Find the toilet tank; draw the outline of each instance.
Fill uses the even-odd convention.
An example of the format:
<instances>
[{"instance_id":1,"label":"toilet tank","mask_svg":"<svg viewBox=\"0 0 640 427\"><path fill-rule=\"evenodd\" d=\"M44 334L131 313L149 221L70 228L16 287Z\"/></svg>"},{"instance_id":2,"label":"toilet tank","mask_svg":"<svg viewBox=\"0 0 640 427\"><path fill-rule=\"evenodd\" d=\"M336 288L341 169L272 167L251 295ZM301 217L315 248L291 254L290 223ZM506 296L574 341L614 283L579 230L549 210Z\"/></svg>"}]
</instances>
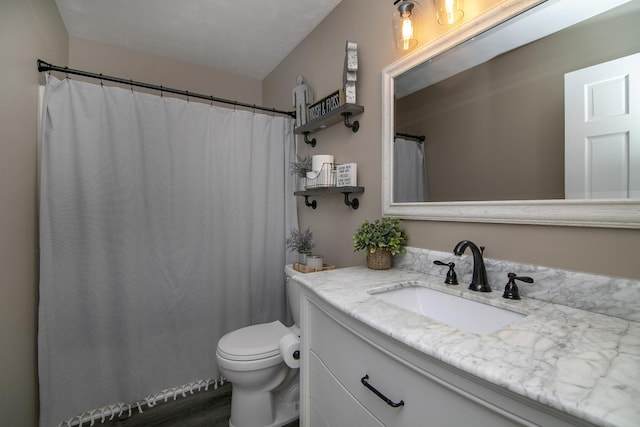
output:
<instances>
[{"instance_id":1,"label":"toilet tank","mask_svg":"<svg viewBox=\"0 0 640 427\"><path fill-rule=\"evenodd\" d=\"M286 278L286 292L289 306L293 320L296 325L299 325L300 315L300 284L293 279L289 275Z\"/></svg>"}]
</instances>

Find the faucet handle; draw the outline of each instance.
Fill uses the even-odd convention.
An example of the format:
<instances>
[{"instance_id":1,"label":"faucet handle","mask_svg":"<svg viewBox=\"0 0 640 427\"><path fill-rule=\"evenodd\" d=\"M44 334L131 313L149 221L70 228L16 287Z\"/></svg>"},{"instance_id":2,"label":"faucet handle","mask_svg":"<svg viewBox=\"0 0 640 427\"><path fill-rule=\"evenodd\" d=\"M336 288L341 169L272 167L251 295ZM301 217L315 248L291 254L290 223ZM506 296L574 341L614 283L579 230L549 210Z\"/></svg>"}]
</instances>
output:
<instances>
[{"instance_id":1,"label":"faucet handle","mask_svg":"<svg viewBox=\"0 0 640 427\"><path fill-rule=\"evenodd\" d=\"M514 273L509 273L507 274L509 280L505 287L504 293L503 294L503 298L509 299L520 300L519 290L516 284L515 285L515 280L519 280L528 283L534 283L534 279L530 277L524 276L518 276Z\"/></svg>"},{"instance_id":2,"label":"faucet handle","mask_svg":"<svg viewBox=\"0 0 640 427\"><path fill-rule=\"evenodd\" d=\"M444 283L446 284L457 285L458 283L457 277L456 273L454 269L455 265L456 264L452 262L446 263L442 261L438 260L432 262L437 265L446 266L450 267L449 268Z\"/></svg>"}]
</instances>

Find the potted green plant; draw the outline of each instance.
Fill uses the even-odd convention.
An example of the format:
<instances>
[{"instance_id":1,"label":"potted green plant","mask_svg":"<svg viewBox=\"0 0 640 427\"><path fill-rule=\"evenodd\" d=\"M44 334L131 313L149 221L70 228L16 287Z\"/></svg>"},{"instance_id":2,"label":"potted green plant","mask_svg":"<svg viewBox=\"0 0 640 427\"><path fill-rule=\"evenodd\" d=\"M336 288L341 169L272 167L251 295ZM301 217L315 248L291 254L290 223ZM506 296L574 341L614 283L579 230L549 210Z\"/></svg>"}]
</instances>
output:
<instances>
[{"instance_id":1,"label":"potted green plant","mask_svg":"<svg viewBox=\"0 0 640 427\"><path fill-rule=\"evenodd\" d=\"M382 270L391 268L393 256L398 253L406 253L406 245L408 241L408 236L405 230L400 227L402 221L398 218L390 217L384 217L373 222L366 220L361 224L353 237L354 245L354 251L366 250L367 266L372 269Z\"/></svg>"},{"instance_id":2,"label":"potted green plant","mask_svg":"<svg viewBox=\"0 0 640 427\"><path fill-rule=\"evenodd\" d=\"M305 180L307 176L307 172L312 171L312 157L308 155L302 156L296 155L297 160L294 162L290 162L290 166L289 171L290 175L294 175L298 177L298 188L302 190L305 188Z\"/></svg>"},{"instance_id":3,"label":"potted green plant","mask_svg":"<svg viewBox=\"0 0 640 427\"><path fill-rule=\"evenodd\" d=\"M299 263L305 265L307 256L311 254L315 244L313 241L313 233L309 226L304 232L299 231L295 226L291 231L291 235L286 240L286 246L288 250L298 252L299 256Z\"/></svg>"}]
</instances>

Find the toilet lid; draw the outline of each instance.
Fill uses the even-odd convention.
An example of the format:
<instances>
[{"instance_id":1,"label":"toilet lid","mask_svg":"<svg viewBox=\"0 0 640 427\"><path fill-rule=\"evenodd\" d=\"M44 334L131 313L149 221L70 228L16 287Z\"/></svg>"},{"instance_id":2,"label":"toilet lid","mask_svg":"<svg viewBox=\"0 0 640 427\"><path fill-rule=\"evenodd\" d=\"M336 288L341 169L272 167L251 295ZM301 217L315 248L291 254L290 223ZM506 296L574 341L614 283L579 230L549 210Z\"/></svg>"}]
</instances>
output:
<instances>
[{"instance_id":1,"label":"toilet lid","mask_svg":"<svg viewBox=\"0 0 640 427\"><path fill-rule=\"evenodd\" d=\"M279 354L278 348L280 339L285 335L291 331L279 321L274 322L249 326L231 332L225 335L219 340L218 347L218 351L224 358L235 360L256 360L271 357Z\"/></svg>"}]
</instances>

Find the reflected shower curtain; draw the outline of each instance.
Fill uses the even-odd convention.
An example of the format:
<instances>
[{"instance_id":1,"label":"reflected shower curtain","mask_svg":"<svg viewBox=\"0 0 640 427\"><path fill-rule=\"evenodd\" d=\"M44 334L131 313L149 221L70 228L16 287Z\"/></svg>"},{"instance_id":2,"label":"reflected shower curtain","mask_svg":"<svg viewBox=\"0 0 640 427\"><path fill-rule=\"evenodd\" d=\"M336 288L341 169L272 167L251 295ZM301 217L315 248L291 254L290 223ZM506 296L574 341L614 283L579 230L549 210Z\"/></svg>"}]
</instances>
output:
<instances>
[{"instance_id":1,"label":"reflected shower curtain","mask_svg":"<svg viewBox=\"0 0 640 427\"><path fill-rule=\"evenodd\" d=\"M424 152L424 144L417 141L396 137L394 141L394 154L393 201L397 203L412 202L423 202L428 201Z\"/></svg>"},{"instance_id":2,"label":"reflected shower curtain","mask_svg":"<svg viewBox=\"0 0 640 427\"><path fill-rule=\"evenodd\" d=\"M41 158L40 233L39 377L42 427L54 426L82 412L118 402L132 402L173 386L219 376L215 360L216 341L227 331L251 324L286 318L283 266L287 263L284 241L291 226L297 225L293 181L286 171L294 150L291 119L229 109L69 80L59 80L49 75L45 96Z\"/></svg>"}]
</instances>

